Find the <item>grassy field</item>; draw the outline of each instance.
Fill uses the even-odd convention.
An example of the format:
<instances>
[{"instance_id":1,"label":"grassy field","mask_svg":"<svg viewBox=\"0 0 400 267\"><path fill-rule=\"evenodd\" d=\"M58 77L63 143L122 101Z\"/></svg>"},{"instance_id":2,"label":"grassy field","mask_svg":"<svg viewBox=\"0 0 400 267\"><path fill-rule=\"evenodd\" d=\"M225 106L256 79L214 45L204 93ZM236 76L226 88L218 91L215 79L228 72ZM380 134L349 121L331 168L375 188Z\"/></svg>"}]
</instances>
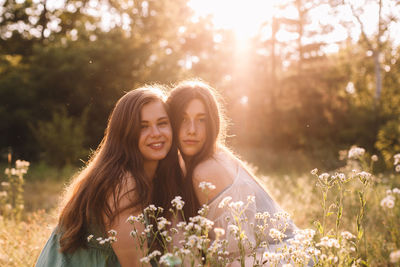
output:
<instances>
[{"instance_id":1,"label":"grassy field","mask_svg":"<svg viewBox=\"0 0 400 267\"><path fill-rule=\"evenodd\" d=\"M383 174L377 174L361 173L362 170L371 171L373 162L368 157L361 160L349 160L346 166L328 174L318 171L312 174L308 172L301 175L263 175L259 171L258 175L274 199L287 211L291 214L293 220L299 228L310 228L316 230L315 243L321 242L323 237L336 238L341 242L340 233L346 230L355 236L350 249L344 252L344 247L336 248L317 246L330 261L320 260L320 266L329 266L334 265L349 266L353 264L359 266L367 265L372 266L398 266L395 252L400 249L400 191L394 188L400 188L400 175L394 171ZM25 207L20 220L16 220L3 211L0 221L0 266L33 266L40 252L56 223L57 205L64 185L77 169L73 168L66 168L59 170L40 165L32 167L25 176L24 195Z\"/></svg>"}]
</instances>

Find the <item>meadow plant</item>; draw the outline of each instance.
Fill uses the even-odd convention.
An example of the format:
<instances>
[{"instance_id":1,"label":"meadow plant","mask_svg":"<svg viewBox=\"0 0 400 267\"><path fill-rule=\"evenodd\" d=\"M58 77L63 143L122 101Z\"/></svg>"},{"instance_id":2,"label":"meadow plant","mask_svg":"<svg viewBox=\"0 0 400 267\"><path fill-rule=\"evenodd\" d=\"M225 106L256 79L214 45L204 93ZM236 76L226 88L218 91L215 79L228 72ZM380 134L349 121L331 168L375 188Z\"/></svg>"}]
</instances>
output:
<instances>
[{"instance_id":1,"label":"meadow plant","mask_svg":"<svg viewBox=\"0 0 400 267\"><path fill-rule=\"evenodd\" d=\"M6 217L10 217L14 218L18 221L21 220L22 215L24 208L24 200L23 196L24 190L24 175L26 174L30 164L29 162L22 160L16 160L15 164L15 168L11 168L11 158L9 155L9 167L5 169L5 173L6 177L0 184L0 215Z\"/></svg>"}]
</instances>

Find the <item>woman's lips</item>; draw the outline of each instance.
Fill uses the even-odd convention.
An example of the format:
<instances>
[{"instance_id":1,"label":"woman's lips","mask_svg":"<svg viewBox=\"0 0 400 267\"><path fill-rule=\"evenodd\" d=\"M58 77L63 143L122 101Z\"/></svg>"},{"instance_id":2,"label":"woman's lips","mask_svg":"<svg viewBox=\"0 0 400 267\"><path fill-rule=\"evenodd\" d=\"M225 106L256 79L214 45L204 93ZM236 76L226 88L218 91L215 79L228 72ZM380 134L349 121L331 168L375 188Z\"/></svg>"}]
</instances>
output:
<instances>
[{"instance_id":1,"label":"woman's lips","mask_svg":"<svg viewBox=\"0 0 400 267\"><path fill-rule=\"evenodd\" d=\"M200 142L197 140L183 140L184 143L188 145L195 145Z\"/></svg>"},{"instance_id":2,"label":"woman's lips","mask_svg":"<svg viewBox=\"0 0 400 267\"><path fill-rule=\"evenodd\" d=\"M158 150L162 149L164 145L164 142L156 142L152 143L148 145L151 149Z\"/></svg>"}]
</instances>

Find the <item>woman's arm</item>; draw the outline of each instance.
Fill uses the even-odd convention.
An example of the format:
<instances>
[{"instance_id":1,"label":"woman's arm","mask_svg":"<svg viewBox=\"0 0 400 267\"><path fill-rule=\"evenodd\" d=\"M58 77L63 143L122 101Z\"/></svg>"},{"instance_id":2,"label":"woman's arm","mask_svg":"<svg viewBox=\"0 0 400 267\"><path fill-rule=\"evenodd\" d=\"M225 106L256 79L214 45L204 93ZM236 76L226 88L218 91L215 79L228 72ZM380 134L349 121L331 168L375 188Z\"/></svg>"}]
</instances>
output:
<instances>
[{"instance_id":1,"label":"woman's arm","mask_svg":"<svg viewBox=\"0 0 400 267\"><path fill-rule=\"evenodd\" d=\"M126 267L147 266L139 261L140 259L145 256L140 248L136 238L132 237L130 233L136 228L139 234L144 230L144 225L135 221L134 225L126 221L130 215L136 216L140 214L142 210L138 209L132 212L132 209L127 209L122 212L107 226L107 230L113 230L117 231L117 241L112 243L112 247L122 267ZM132 179L127 178L124 183L121 190L120 190L118 206L117 208L121 209L131 204L134 197L134 183ZM110 207L114 206L113 200L110 200Z\"/></svg>"}]
</instances>

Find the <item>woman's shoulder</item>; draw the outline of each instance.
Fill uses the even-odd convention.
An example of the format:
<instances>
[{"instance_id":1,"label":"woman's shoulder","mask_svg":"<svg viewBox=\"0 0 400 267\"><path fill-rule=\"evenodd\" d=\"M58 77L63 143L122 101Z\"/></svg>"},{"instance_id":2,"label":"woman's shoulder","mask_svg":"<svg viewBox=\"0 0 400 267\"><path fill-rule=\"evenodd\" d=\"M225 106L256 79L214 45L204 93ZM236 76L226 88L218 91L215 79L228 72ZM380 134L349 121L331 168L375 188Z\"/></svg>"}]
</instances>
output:
<instances>
[{"instance_id":1,"label":"woman's shoulder","mask_svg":"<svg viewBox=\"0 0 400 267\"><path fill-rule=\"evenodd\" d=\"M198 164L194 170L193 174L193 178L196 183L209 182L217 186L217 191L226 187L232 184L235 177L236 177L237 165L224 154L223 153L215 152L213 156L205 160Z\"/></svg>"}]
</instances>

